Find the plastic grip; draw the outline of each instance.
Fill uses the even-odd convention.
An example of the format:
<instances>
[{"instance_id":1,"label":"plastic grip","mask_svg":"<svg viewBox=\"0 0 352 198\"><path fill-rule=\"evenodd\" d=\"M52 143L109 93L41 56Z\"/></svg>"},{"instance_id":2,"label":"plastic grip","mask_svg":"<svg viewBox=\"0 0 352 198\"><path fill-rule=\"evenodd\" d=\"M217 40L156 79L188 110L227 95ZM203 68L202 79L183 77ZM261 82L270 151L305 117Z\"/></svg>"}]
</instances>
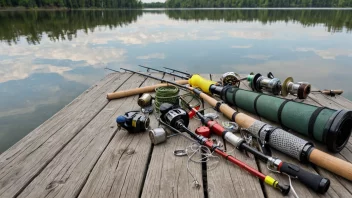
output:
<instances>
[{"instance_id":1,"label":"plastic grip","mask_svg":"<svg viewBox=\"0 0 352 198\"><path fill-rule=\"evenodd\" d=\"M211 94L210 87L212 85L216 84L216 82L209 80L206 79L197 74L195 74L189 79L189 83L192 87L199 88L205 93L210 94Z\"/></svg>"},{"instance_id":2,"label":"plastic grip","mask_svg":"<svg viewBox=\"0 0 352 198\"><path fill-rule=\"evenodd\" d=\"M283 162L280 168L280 172L285 173L293 177L295 177L301 182L313 190L318 193L324 194L329 188L330 184L330 180L321 176L320 175L309 172L293 164Z\"/></svg>"}]
</instances>

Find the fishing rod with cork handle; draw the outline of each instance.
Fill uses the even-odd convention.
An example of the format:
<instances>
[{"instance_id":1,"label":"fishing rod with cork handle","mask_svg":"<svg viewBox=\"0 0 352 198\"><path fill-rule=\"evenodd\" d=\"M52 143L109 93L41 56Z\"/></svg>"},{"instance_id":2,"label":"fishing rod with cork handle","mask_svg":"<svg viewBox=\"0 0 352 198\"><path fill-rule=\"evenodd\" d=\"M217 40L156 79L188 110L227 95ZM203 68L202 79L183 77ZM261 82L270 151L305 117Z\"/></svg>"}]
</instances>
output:
<instances>
[{"instance_id":1,"label":"fishing rod with cork handle","mask_svg":"<svg viewBox=\"0 0 352 198\"><path fill-rule=\"evenodd\" d=\"M291 129L296 132L300 133L325 144L329 150L336 153L341 151L347 143L351 134L352 128L352 111L348 110L336 110L325 107L321 107L276 97L237 88L238 87L228 86L222 87L217 85L213 82L205 79L200 76L193 76L189 81L190 86L202 88L200 89L205 90L209 93L219 95L224 102L230 105L236 106L249 112L278 123L285 128Z\"/></svg>"},{"instance_id":2,"label":"fishing rod with cork handle","mask_svg":"<svg viewBox=\"0 0 352 198\"><path fill-rule=\"evenodd\" d=\"M264 174L255 169L231 155L230 155L225 152L216 144L212 141L205 137L200 135L198 135L189 130L187 126L189 121L187 114L184 110L179 108L169 110L165 115L164 118L159 118L159 122L166 127L172 131L176 133L182 134L181 130L185 132L189 135L201 145L203 145L224 158L228 161L232 163L245 170L252 175L258 178L265 183L271 186L280 191L283 195L287 195L290 190L290 186L286 185L282 185L276 180L270 176Z\"/></svg>"},{"instance_id":3,"label":"fishing rod with cork handle","mask_svg":"<svg viewBox=\"0 0 352 198\"><path fill-rule=\"evenodd\" d=\"M314 164L352 181L352 164L343 160L328 154L315 148L313 144L294 135L289 133L282 129L274 127L270 125L255 119L243 113L236 112L236 111L226 104L216 100L199 89L198 89L184 85L180 85L170 81L159 79L159 80L192 92L197 95L209 104L216 110L223 113L226 117L235 122L241 127L245 129L254 136L260 138L260 140L264 141L273 148L286 154L304 163L310 162ZM203 86L209 89L212 81L204 82ZM129 70L129 71L146 76L150 76L146 74Z\"/></svg>"},{"instance_id":4,"label":"fishing rod with cork handle","mask_svg":"<svg viewBox=\"0 0 352 198\"><path fill-rule=\"evenodd\" d=\"M241 89L234 86L218 86L216 82L205 79L199 75L195 74L189 79L189 84L193 87L199 88L204 92L208 94L217 94L227 104L233 105L272 121L277 122L284 127L300 133L325 144L329 150L336 153L341 151L344 148L348 141L352 131L352 111L344 110L337 110L324 107L320 107L285 99ZM283 88L291 90L294 89L304 95L305 89L309 89L310 93L310 87L305 84L296 86L291 77L285 80ZM251 74L252 82L261 80L261 75L258 74L254 75Z\"/></svg>"},{"instance_id":5,"label":"fishing rod with cork handle","mask_svg":"<svg viewBox=\"0 0 352 198\"><path fill-rule=\"evenodd\" d=\"M154 92L156 88L160 87L164 87L170 85L167 83L163 83L159 84L148 86L132 89L129 90L119 91L112 93L108 93L107 95L107 99L112 100L135 95L139 95L140 94ZM178 80L174 83L185 85L183 84L188 84L188 81L186 80ZM107 68L105 68L105 69L116 72L120 72L118 71L113 69ZM154 78L152 79L160 80L159 78L157 79L150 75L147 76L150 78Z\"/></svg>"},{"instance_id":6,"label":"fishing rod with cork handle","mask_svg":"<svg viewBox=\"0 0 352 198\"><path fill-rule=\"evenodd\" d=\"M283 174L286 174L291 177L296 178L305 185L313 190L318 193L324 194L329 188L330 184L330 180L319 175L309 172L298 166L281 160L277 158L266 155L248 145L244 139L228 131L221 125L216 121L206 117L200 113L197 109L193 108L187 103L184 101L188 109L195 113L202 123L204 125L209 128L210 132L222 137L236 148L241 151L246 151L253 154L256 157L267 164L270 169L277 171ZM179 99L183 100L182 98Z\"/></svg>"}]
</instances>

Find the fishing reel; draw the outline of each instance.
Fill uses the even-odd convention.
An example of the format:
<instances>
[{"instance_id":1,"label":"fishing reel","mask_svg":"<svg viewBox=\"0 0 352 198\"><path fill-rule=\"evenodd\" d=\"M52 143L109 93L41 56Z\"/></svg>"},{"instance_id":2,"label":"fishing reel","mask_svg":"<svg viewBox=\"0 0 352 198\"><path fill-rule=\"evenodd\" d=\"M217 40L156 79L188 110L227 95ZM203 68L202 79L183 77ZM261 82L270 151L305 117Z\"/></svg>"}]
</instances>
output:
<instances>
[{"instance_id":1,"label":"fishing reel","mask_svg":"<svg viewBox=\"0 0 352 198\"><path fill-rule=\"evenodd\" d=\"M180 129L180 124L184 125L184 126L188 127L189 121L189 116L187 112L181 108L176 107L171 104L167 103L163 103L160 107L160 111L161 113L160 119L166 123L168 125L172 126L173 128ZM152 143L156 145L166 141L169 137L173 136L174 135L167 136L167 132L162 128L154 128L156 129L149 130L149 137Z\"/></svg>"},{"instance_id":2,"label":"fishing reel","mask_svg":"<svg viewBox=\"0 0 352 198\"><path fill-rule=\"evenodd\" d=\"M222 84L222 86L226 86L230 85L232 86L239 87L240 85L240 81L241 81L238 75L239 74L237 74L233 72L227 72L225 73L224 73L220 79L220 80Z\"/></svg>"},{"instance_id":3,"label":"fishing reel","mask_svg":"<svg viewBox=\"0 0 352 198\"><path fill-rule=\"evenodd\" d=\"M303 82L294 83L292 77L288 77L283 83L281 87L281 95L284 97L286 97L289 93L293 95L298 95L296 96L300 99L306 99L310 93L311 89L311 85L309 83Z\"/></svg>"},{"instance_id":4,"label":"fishing reel","mask_svg":"<svg viewBox=\"0 0 352 198\"><path fill-rule=\"evenodd\" d=\"M153 98L150 94L146 93L145 93L138 99L137 103L141 108L142 113L149 114L151 114L152 113L154 108L153 107L152 102Z\"/></svg>"},{"instance_id":5,"label":"fishing reel","mask_svg":"<svg viewBox=\"0 0 352 198\"><path fill-rule=\"evenodd\" d=\"M149 94L148 93L144 93L138 100L137 103L139 106L143 108L144 107L150 106L152 105L152 101L153 97Z\"/></svg>"},{"instance_id":6,"label":"fishing reel","mask_svg":"<svg viewBox=\"0 0 352 198\"><path fill-rule=\"evenodd\" d=\"M279 95L279 94L281 90L281 83L279 79L274 77L271 72L269 72L267 77L262 76L259 72L255 75L248 75L247 79L249 82L249 84L253 91L260 92L262 92L263 89L275 95Z\"/></svg>"},{"instance_id":7,"label":"fishing reel","mask_svg":"<svg viewBox=\"0 0 352 198\"><path fill-rule=\"evenodd\" d=\"M123 128L132 133L141 132L146 131L149 127L150 121L149 117L146 116L138 111L131 111L127 112L123 115L117 117L116 120L118 128L124 127Z\"/></svg>"}]
</instances>

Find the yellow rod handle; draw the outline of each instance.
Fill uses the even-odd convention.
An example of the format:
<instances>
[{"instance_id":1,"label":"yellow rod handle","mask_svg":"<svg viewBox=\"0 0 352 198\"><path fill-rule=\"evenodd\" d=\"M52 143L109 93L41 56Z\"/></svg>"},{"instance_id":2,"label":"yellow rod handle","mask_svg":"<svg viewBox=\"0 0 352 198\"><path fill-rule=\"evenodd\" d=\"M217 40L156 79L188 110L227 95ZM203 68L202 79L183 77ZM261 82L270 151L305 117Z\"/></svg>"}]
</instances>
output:
<instances>
[{"instance_id":1,"label":"yellow rod handle","mask_svg":"<svg viewBox=\"0 0 352 198\"><path fill-rule=\"evenodd\" d=\"M192 76L189 80L189 84L193 87L196 88L200 88L204 93L211 94L210 90L210 86L217 83L214 81L208 80L204 78L197 74L193 75Z\"/></svg>"}]
</instances>

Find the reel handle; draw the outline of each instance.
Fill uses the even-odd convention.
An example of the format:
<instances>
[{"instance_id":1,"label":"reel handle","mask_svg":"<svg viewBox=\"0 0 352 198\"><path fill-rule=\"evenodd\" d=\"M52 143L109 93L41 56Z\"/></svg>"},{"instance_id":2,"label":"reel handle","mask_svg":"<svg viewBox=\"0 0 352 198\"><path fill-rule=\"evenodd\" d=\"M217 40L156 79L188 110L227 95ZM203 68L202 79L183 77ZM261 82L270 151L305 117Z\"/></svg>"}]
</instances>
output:
<instances>
[{"instance_id":1,"label":"reel handle","mask_svg":"<svg viewBox=\"0 0 352 198\"><path fill-rule=\"evenodd\" d=\"M329 189L330 184L330 180L321 176L317 174L315 174L300 168L300 167L290 163L284 162L283 161L280 167L280 172L288 174L290 176L295 177L301 182L318 193L323 194Z\"/></svg>"},{"instance_id":2,"label":"reel handle","mask_svg":"<svg viewBox=\"0 0 352 198\"><path fill-rule=\"evenodd\" d=\"M320 92L326 95L341 95L343 92L343 90L323 90Z\"/></svg>"},{"instance_id":3,"label":"reel handle","mask_svg":"<svg viewBox=\"0 0 352 198\"><path fill-rule=\"evenodd\" d=\"M195 74L189 79L189 83L192 87L199 88L204 92L208 94L211 94L210 86L214 85L217 83L214 81L208 80L204 78L197 74Z\"/></svg>"},{"instance_id":4,"label":"reel handle","mask_svg":"<svg viewBox=\"0 0 352 198\"><path fill-rule=\"evenodd\" d=\"M156 88L161 87L167 86L170 84L166 83L162 83L160 84L153 85L151 86L141 87L139 88L122 91L118 91L113 93L108 93L106 98L110 100L122 98L130 96L137 95L145 93L154 92ZM188 81L186 80L177 80L179 81L175 81L175 83L182 85L188 84Z\"/></svg>"}]
</instances>

